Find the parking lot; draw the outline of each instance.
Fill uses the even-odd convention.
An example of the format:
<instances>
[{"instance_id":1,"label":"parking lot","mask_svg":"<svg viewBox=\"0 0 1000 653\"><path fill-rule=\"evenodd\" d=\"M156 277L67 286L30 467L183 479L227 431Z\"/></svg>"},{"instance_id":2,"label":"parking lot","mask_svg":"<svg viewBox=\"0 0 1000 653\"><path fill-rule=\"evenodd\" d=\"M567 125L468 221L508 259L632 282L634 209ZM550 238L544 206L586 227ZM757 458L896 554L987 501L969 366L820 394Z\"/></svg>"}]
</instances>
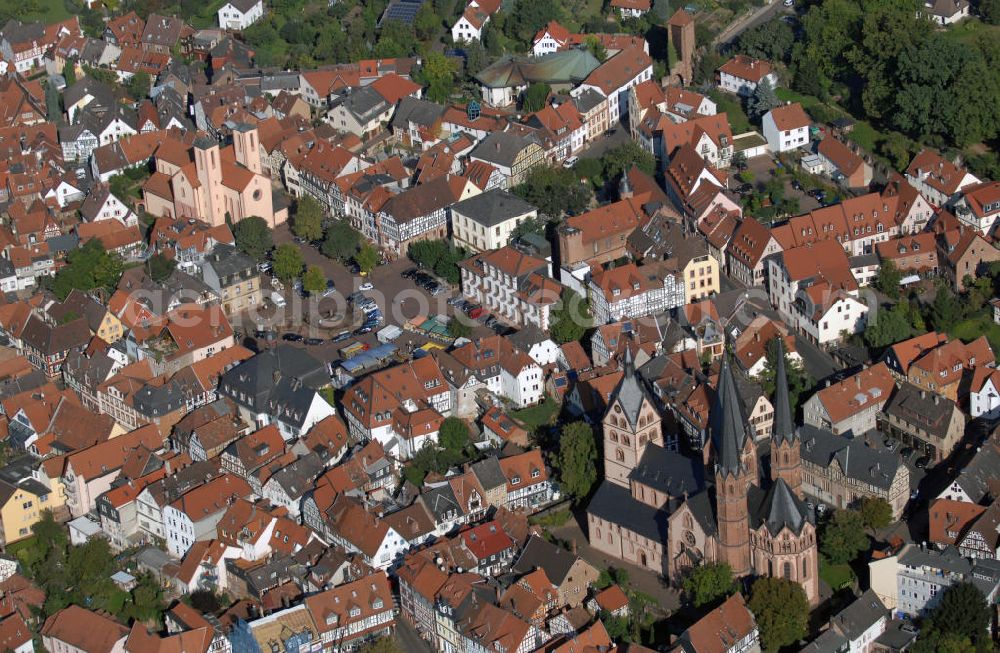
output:
<instances>
[{"instance_id":1,"label":"parking lot","mask_svg":"<svg viewBox=\"0 0 1000 653\"><path fill-rule=\"evenodd\" d=\"M446 290L436 295L431 294L412 279L404 278L403 273L415 267L411 260L403 259L379 265L366 277L352 273L348 266L326 257L315 247L307 243L297 243L286 224L274 230L273 237L275 246L293 242L301 252L306 266L318 265L328 280L332 280L336 291L328 296L303 298L299 292L288 286L282 286L280 291L286 306L276 308L271 301L251 313L244 313L234 320L234 326L242 335L244 344L257 348L284 342L307 348L320 359L328 362L340 359L343 348L357 341L371 347L378 345L376 333L387 324L402 327L410 320L419 316L455 315L456 308L447 301L459 294L459 289L439 280ZM384 319L368 333L357 333L366 320L363 310L348 298L355 293L370 298ZM395 342L401 349L410 350L425 345L430 339L417 332L406 331ZM478 321L470 321L474 337L495 333ZM270 275L263 274L264 296L269 297L272 288ZM267 340L256 336L258 330L272 331L274 338ZM363 284L371 284L371 290L359 291Z\"/></svg>"},{"instance_id":2,"label":"parking lot","mask_svg":"<svg viewBox=\"0 0 1000 653\"><path fill-rule=\"evenodd\" d=\"M794 178L785 167L779 168L779 162L770 155L766 155L747 160L747 171L751 173L754 179L750 182L756 191L763 191L767 183L777 174L782 178L785 198L798 200L799 213L806 213L820 207L821 203L817 198L809 194L809 191L820 186L819 180L814 184L807 184L803 185L796 182ZM803 171L797 171L796 177L804 178L811 178Z\"/></svg>"}]
</instances>

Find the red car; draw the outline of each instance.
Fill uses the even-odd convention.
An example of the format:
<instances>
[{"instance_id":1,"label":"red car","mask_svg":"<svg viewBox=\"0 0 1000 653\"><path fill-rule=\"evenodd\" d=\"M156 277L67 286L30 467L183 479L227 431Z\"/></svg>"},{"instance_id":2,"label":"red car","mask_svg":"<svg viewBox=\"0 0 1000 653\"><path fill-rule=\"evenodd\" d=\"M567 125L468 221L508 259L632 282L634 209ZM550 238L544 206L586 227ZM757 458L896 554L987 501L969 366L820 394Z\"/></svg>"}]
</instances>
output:
<instances>
[{"instance_id":1,"label":"red car","mask_svg":"<svg viewBox=\"0 0 1000 653\"><path fill-rule=\"evenodd\" d=\"M477 319L484 314L484 309L480 307L471 309L468 313L468 316L472 319Z\"/></svg>"}]
</instances>

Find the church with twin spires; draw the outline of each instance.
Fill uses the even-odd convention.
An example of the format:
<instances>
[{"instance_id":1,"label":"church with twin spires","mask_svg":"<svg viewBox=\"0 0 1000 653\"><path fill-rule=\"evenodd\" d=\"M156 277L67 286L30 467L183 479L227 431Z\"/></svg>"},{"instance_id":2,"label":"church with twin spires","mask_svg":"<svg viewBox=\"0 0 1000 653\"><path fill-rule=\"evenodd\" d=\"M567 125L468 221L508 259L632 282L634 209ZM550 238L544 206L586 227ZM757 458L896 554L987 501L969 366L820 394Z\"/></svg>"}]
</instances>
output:
<instances>
[{"instance_id":1,"label":"church with twin spires","mask_svg":"<svg viewBox=\"0 0 1000 653\"><path fill-rule=\"evenodd\" d=\"M770 459L770 479L762 480L753 426L745 418L728 356L724 358L709 419L710 466L707 471L700 460L666 449L658 404L634 366L630 350L626 350L623 377L612 394L603 421L604 479L588 507L588 536L592 546L611 557L654 571L677 584L694 565L726 561L736 577L771 576L787 578L801 584L811 605L818 602L818 559L815 516L802 499L800 440L791 412L782 344L779 339L774 421Z\"/></svg>"}]
</instances>

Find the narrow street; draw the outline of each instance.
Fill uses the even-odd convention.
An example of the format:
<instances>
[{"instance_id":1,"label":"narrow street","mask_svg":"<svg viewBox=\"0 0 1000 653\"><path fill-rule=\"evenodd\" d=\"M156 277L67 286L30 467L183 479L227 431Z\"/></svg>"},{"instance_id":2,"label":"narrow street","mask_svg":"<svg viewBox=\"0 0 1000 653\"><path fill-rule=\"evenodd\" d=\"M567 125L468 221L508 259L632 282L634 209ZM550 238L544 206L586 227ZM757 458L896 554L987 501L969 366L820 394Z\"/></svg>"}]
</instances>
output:
<instances>
[{"instance_id":1,"label":"narrow street","mask_svg":"<svg viewBox=\"0 0 1000 653\"><path fill-rule=\"evenodd\" d=\"M786 9L783 5L782 0L773 0L769 4L759 8L749 15L742 19L730 25L717 36L713 41L713 45L729 44L745 31L768 21L776 15L784 11L788 13L792 12L791 8Z\"/></svg>"}]
</instances>

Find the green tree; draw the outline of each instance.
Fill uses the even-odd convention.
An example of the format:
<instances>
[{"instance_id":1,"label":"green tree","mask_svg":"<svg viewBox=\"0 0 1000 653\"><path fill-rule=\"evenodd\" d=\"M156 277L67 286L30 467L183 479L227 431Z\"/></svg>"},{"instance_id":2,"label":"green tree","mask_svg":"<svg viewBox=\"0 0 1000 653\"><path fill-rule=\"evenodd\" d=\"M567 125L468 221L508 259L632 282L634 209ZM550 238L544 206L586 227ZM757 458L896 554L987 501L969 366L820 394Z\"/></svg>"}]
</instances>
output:
<instances>
[{"instance_id":1,"label":"green tree","mask_svg":"<svg viewBox=\"0 0 1000 653\"><path fill-rule=\"evenodd\" d=\"M908 304L900 302L891 309L880 309L869 317L864 334L864 339L867 345L875 350L897 343L911 336L912 330L908 314Z\"/></svg>"},{"instance_id":2,"label":"green tree","mask_svg":"<svg viewBox=\"0 0 1000 653\"><path fill-rule=\"evenodd\" d=\"M425 2L418 11L414 19L414 30L418 38L423 41L427 41L435 38L442 27L442 20L434 11L433 3L429 2Z\"/></svg>"},{"instance_id":3,"label":"green tree","mask_svg":"<svg viewBox=\"0 0 1000 653\"><path fill-rule=\"evenodd\" d=\"M739 37L737 43L737 49L744 54L755 58L774 61L788 62L795 40L795 35L792 27L779 18L775 18L758 26L745 31Z\"/></svg>"},{"instance_id":4,"label":"green tree","mask_svg":"<svg viewBox=\"0 0 1000 653\"><path fill-rule=\"evenodd\" d=\"M354 257L355 261L360 268L362 273L366 275L370 273L379 262L379 257L378 252L371 243L367 241L363 241L358 252Z\"/></svg>"},{"instance_id":5,"label":"green tree","mask_svg":"<svg viewBox=\"0 0 1000 653\"><path fill-rule=\"evenodd\" d=\"M985 23L996 25L1000 24L1000 0L980 0L979 5L979 11Z\"/></svg>"},{"instance_id":6,"label":"green tree","mask_svg":"<svg viewBox=\"0 0 1000 653\"><path fill-rule=\"evenodd\" d=\"M232 229L237 248L259 262L264 261L268 252L273 248L272 234L267 224L263 218L256 216L250 216L236 223Z\"/></svg>"},{"instance_id":7,"label":"green tree","mask_svg":"<svg viewBox=\"0 0 1000 653\"><path fill-rule=\"evenodd\" d=\"M586 300L573 290L566 288L562 293L558 302L550 313L550 336L559 344L580 340L592 324L589 306Z\"/></svg>"},{"instance_id":8,"label":"green tree","mask_svg":"<svg viewBox=\"0 0 1000 653\"><path fill-rule=\"evenodd\" d=\"M891 298L895 299L899 297L900 287L900 283L902 275L898 268L893 261L887 259L882 262L875 283L877 289Z\"/></svg>"},{"instance_id":9,"label":"green tree","mask_svg":"<svg viewBox=\"0 0 1000 653\"><path fill-rule=\"evenodd\" d=\"M539 213L544 216L559 217L567 213L578 214L588 206L593 195L591 187L582 184L573 170L560 167L540 167L534 167L523 183L514 188L513 192L538 208Z\"/></svg>"},{"instance_id":10,"label":"green tree","mask_svg":"<svg viewBox=\"0 0 1000 653\"><path fill-rule=\"evenodd\" d=\"M455 452L462 452L470 443L469 428L465 421L455 417L448 417L442 422L439 433L439 444L447 450Z\"/></svg>"},{"instance_id":11,"label":"green tree","mask_svg":"<svg viewBox=\"0 0 1000 653\"><path fill-rule=\"evenodd\" d=\"M686 595L696 608L711 604L732 594L737 590L737 584L733 576L731 567L725 562L703 564L693 568L683 581L683 587Z\"/></svg>"},{"instance_id":12,"label":"green tree","mask_svg":"<svg viewBox=\"0 0 1000 653\"><path fill-rule=\"evenodd\" d=\"M758 84L747 103L747 113L750 118L754 120L760 121L767 112L780 105L779 101L770 82L765 76Z\"/></svg>"},{"instance_id":13,"label":"green tree","mask_svg":"<svg viewBox=\"0 0 1000 653\"><path fill-rule=\"evenodd\" d=\"M361 240L361 234L356 230L343 218L334 222L327 232L321 247L322 253L329 258L344 261L351 259L357 253Z\"/></svg>"},{"instance_id":14,"label":"green tree","mask_svg":"<svg viewBox=\"0 0 1000 653\"><path fill-rule=\"evenodd\" d=\"M790 358L787 346L785 352L785 367L788 386L789 398L793 415L798 411L803 394L815 385L814 380L804 369L799 360ZM775 345L772 341L766 349L764 370L760 374L758 379L767 394L774 397L777 371L777 350Z\"/></svg>"},{"instance_id":15,"label":"green tree","mask_svg":"<svg viewBox=\"0 0 1000 653\"><path fill-rule=\"evenodd\" d=\"M161 253L157 253L148 259L147 264L148 273L151 279L157 283L161 283L167 280L176 268L176 260L168 258Z\"/></svg>"},{"instance_id":16,"label":"green tree","mask_svg":"<svg viewBox=\"0 0 1000 653\"><path fill-rule=\"evenodd\" d=\"M206 589L200 589L191 593L188 598L192 607L204 614L213 614L226 607L215 593Z\"/></svg>"},{"instance_id":17,"label":"green tree","mask_svg":"<svg viewBox=\"0 0 1000 653\"><path fill-rule=\"evenodd\" d=\"M112 292L116 286L124 268L121 258L117 254L107 252L99 239L91 239L81 247L69 253L65 266L54 276L45 280L47 286L59 300L64 300L73 289L88 291L101 288Z\"/></svg>"},{"instance_id":18,"label":"green tree","mask_svg":"<svg viewBox=\"0 0 1000 653\"><path fill-rule=\"evenodd\" d=\"M542 83L532 83L527 89L524 94L523 107L524 112L533 113L539 111L545 107L550 91L548 84Z\"/></svg>"},{"instance_id":19,"label":"green tree","mask_svg":"<svg viewBox=\"0 0 1000 653\"><path fill-rule=\"evenodd\" d=\"M568 495L578 500L585 498L590 492L598 478L597 471L598 452L594 432L586 422L580 421L565 424L560 431L559 448L556 460L556 466L559 472L560 486Z\"/></svg>"},{"instance_id":20,"label":"green tree","mask_svg":"<svg viewBox=\"0 0 1000 653\"><path fill-rule=\"evenodd\" d=\"M302 286L304 291L308 293L317 295L325 292L327 280L321 267L314 265L309 265L302 277Z\"/></svg>"},{"instance_id":21,"label":"green tree","mask_svg":"<svg viewBox=\"0 0 1000 653\"><path fill-rule=\"evenodd\" d=\"M947 332L955 326L963 317L963 309L950 286L942 280L938 283L933 301L930 306L928 316L932 327L939 332Z\"/></svg>"},{"instance_id":22,"label":"green tree","mask_svg":"<svg viewBox=\"0 0 1000 653\"><path fill-rule=\"evenodd\" d=\"M323 237L323 208L315 199L308 195L303 195L298 199L292 223L292 231L297 236L311 242L316 241Z\"/></svg>"},{"instance_id":23,"label":"green tree","mask_svg":"<svg viewBox=\"0 0 1000 653\"><path fill-rule=\"evenodd\" d=\"M829 562L835 565L848 563L857 558L858 554L869 547L869 539L864 529L865 523L859 511L841 509L835 511L834 516L822 527L819 539L819 549Z\"/></svg>"},{"instance_id":24,"label":"green tree","mask_svg":"<svg viewBox=\"0 0 1000 653\"><path fill-rule=\"evenodd\" d=\"M969 638L973 643L989 638L989 626L991 622L990 609L981 590L971 582L964 581L950 586L943 593L937 606L935 607L925 625L931 629L962 638Z\"/></svg>"},{"instance_id":25,"label":"green tree","mask_svg":"<svg viewBox=\"0 0 1000 653\"><path fill-rule=\"evenodd\" d=\"M603 173L603 165L600 159L589 157L579 158L573 169L575 173L580 180L587 180L596 188L602 187L604 182Z\"/></svg>"},{"instance_id":26,"label":"green tree","mask_svg":"<svg viewBox=\"0 0 1000 653\"><path fill-rule=\"evenodd\" d=\"M419 72L418 78L427 86L427 98L433 102L447 104L454 89L457 67L455 61L436 51L432 51L427 56Z\"/></svg>"},{"instance_id":27,"label":"green tree","mask_svg":"<svg viewBox=\"0 0 1000 653\"><path fill-rule=\"evenodd\" d=\"M605 178L611 180L617 179L633 167L637 167L649 176L655 173L655 157L635 141L630 140L625 143L607 152L601 159L603 165Z\"/></svg>"},{"instance_id":28,"label":"green tree","mask_svg":"<svg viewBox=\"0 0 1000 653\"><path fill-rule=\"evenodd\" d=\"M132 76L127 83L127 89L130 95L133 99L140 100L145 99L149 94L151 83L151 79L148 73L140 71Z\"/></svg>"},{"instance_id":29,"label":"green tree","mask_svg":"<svg viewBox=\"0 0 1000 653\"><path fill-rule=\"evenodd\" d=\"M892 507L884 498L878 497L866 497L861 501L860 510L862 520L867 528L875 530L884 528L892 522Z\"/></svg>"},{"instance_id":30,"label":"green tree","mask_svg":"<svg viewBox=\"0 0 1000 653\"><path fill-rule=\"evenodd\" d=\"M789 579L773 577L763 577L757 579L752 585L749 607L756 619L759 628L762 650L766 653L772 653L785 646L791 645L804 637L807 633L809 605L805 592L799 584Z\"/></svg>"},{"instance_id":31,"label":"green tree","mask_svg":"<svg viewBox=\"0 0 1000 653\"><path fill-rule=\"evenodd\" d=\"M584 41L587 48L590 52L598 61L603 62L609 57L606 49L602 42L595 35L587 35Z\"/></svg>"},{"instance_id":32,"label":"green tree","mask_svg":"<svg viewBox=\"0 0 1000 653\"><path fill-rule=\"evenodd\" d=\"M447 329L449 335L454 338L469 338L472 334L472 327L463 320L458 317L454 317L448 322Z\"/></svg>"},{"instance_id":33,"label":"green tree","mask_svg":"<svg viewBox=\"0 0 1000 653\"><path fill-rule=\"evenodd\" d=\"M287 283L298 277L302 273L303 261L302 255L298 248L292 244L283 244L276 249L273 258L273 275L283 282Z\"/></svg>"},{"instance_id":34,"label":"green tree","mask_svg":"<svg viewBox=\"0 0 1000 653\"><path fill-rule=\"evenodd\" d=\"M67 86L71 86L76 83L77 79L76 78L75 62L71 61L67 61L63 67L62 74L66 82Z\"/></svg>"}]
</instances>

